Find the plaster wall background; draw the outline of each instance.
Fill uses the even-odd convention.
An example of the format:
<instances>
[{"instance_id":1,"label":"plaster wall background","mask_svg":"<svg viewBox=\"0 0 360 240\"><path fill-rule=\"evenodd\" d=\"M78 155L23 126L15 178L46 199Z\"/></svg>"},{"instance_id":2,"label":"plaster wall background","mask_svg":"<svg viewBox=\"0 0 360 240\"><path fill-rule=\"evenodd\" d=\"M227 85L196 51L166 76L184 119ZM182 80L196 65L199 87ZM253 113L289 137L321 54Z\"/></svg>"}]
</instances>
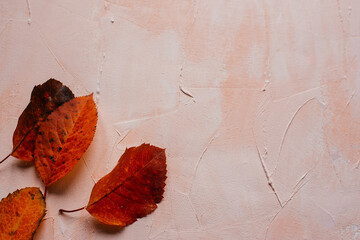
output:
<instances>
[{"instance_id":1,"label":"plaster wall background","mask_svg":"<svg viewBox=\"0 0 360 240\"><path fill-rule=\"evenodd\" d=\"M12 135L20 114L28 103L32 87L54 77L69 86L77 96L93 93L100 113L94 141L82 159L70 174L50 188L47 198L47 215L36 235L36 239L264 239L270 240L289 239L360 239L360 58L360 1L348 0L315 1L259 0L180 0L86 0L26 0L4 1L0 1L0 156L6 156L12 147ZM94 183L111 170L125 149L144 142L166 148L168 168L168 176L164 199L155 212L122 230L118 230L98 223L85 211L59 216L58 208L73 209L86 205ZM0 197L26 186L43 186L33 166L12 157L0 166Z\"/></svg>"}]
</instances>

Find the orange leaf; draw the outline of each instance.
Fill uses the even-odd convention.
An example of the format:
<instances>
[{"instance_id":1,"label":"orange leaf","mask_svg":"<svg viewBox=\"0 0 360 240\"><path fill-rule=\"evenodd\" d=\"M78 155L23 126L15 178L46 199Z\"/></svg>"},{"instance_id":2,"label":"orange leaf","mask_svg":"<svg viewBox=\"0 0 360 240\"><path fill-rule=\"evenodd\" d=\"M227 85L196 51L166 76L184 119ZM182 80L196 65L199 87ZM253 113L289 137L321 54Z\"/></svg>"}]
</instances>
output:
<instances>
[{"instance_id":1,"label":"orange leaf","mask_svg":"<svg viewBox=\"0 0 360 240\"><path fill-rule=\"evenodd\" d=\"M5 240L10 239L23 240L28 239L32 239L34 234L46 212L45 207L45 201L43 196L39 188L33 187L28 187L16 191L9 195L5 198L1 200L0 205L0 239Z\"/></svg>"},{"instance_id":2,"label":"orange leaf","mask_svg":"<svg viewBox=\"0 0 360 240\"><path fill-rule=\"evenodd\" d=\"M75 97L69 88L65 86L60 82L54 79L50 79L41 85L35 86L31 94L31 98L30 102L20 116L18 120L18 123L13 136L13 149L11 155L17 158L28 161L32 161L34 152L35 142L39 125L50 113L65 102L69 101L71 99Z\"/></svg>"},{"instance_id":3,"label":"orange leaf","mask_svg":"<svg viewBox=\"0 0 360 240\"><path fill-rule=\"evenodd\" d=\"M97 182L93 188L89 202L86 209L89 213L103 223L112 225L125 226L134 222L139 218L143 217L155 210L157 207L156 203L159 203L163 197L166 175L166 161L165 150L148 144L143 144L140 146L127 149L120 159L118 163L112 171Z\"/></svg>"},{"instance_id":4,"label":"orange leaf","mask_svg":"<svg viewBox=\"0 0 360 240\"><path fill-rule=\"evenodd\" d=\"M90 144L94 136L97 120L97 110L92 95L75 98L67 102L52 112L44 122L40 126L36 140L35 147L35 164L41 178L46 186L50 185L67 174L75 166Z\"/></svg>"}]
</instances>

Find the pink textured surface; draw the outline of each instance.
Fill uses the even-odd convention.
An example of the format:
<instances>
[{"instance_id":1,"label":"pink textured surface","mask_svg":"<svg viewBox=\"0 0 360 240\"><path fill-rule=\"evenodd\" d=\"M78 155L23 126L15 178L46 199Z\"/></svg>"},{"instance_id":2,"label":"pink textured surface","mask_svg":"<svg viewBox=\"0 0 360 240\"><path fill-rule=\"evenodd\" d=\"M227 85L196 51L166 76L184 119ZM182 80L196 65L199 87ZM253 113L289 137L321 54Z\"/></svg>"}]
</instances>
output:
<instances>
[{"instance_id":1,"label":"pink textured surface","mask_svg":"<svg viewBox=\"0 0 360 240\"><path fill-rule=\"evenodd\" d=\"M84 157L69 175L50 188L47 199L47 215L35 239L151 239L155 240L166 239L360 239L360 137L360 40L360 2L348 0L318 1L254 0L202 0L114 0L108 1L86 0L26 0L0 2L0 156L6 156L12 148L11 141L18 117L28 102L32 87L53 77L68 85L77 96L94 93L99 113L98 127L94 140ZM56 212L60 208L72 209L84 206L87 202L94 183L113 168L126 147L140 145L143 141L167 149L168 176L164 199L155 212L120 231L100 224L85 211L61 216ZM26 186L43 186L33 166L12 157L0 166L0 196L4 197L10 192Z\"/></svg>"}]
</instances>

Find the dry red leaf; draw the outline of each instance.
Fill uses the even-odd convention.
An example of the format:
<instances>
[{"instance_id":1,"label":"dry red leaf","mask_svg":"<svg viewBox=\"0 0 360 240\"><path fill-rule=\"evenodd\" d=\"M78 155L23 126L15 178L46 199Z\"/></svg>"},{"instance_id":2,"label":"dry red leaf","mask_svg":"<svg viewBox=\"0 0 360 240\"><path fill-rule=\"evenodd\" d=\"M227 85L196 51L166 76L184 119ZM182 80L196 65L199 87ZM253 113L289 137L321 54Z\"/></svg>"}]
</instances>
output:
<instances>
[{"instance_id":1,"label":"dry red leaf","mask_svg":"<svg viewBox=\"0 0 360 240\"><path fill-rule=\"evenodd\" d=\"M147 144L143 144L138 147L133 147L126 150L119 160L118 163L112 171L97 182L93 188L89 202L86 209L90 214L103 223L111 225L125 226L134 222L139 218L143 217L155 210L158 204L162 199L165 185L166 173L166 162L165 149L160 148Z\"/></svg>"},{"instance_id":2,"label":"dry red leaf","mask_svg":"<svg viewBox=\"0 0 360 240\"><path fill-rule=\"evenodd\" d=\"M41 125L38 131L35 146L35 164L41 178L46 186L50 185L67 174L75 166L90 144L94 136L97 120L97 110L92 94L87 96L75 98L65 103L50 114L47 118Z\"/></svg>"},{"instance_id":3,"label":"dry red leaf","mask_svg":"<svg viewBox=\"0 0 360 240\"><path fill-rule=\"evenodd\" d=\"M74 96L71 90L60 82L54 79L50 79L41 85L35 86L31 94L30 102L20 116L18 120L18 123L13 136L13 149L11 155L17 158L28 161L32 161L34 156L35 140L37 135L37 131L40 124L50 113L61 105L74 97Z\"/></svg>"},{"instance_id":4,"label":"dry red leaf","mask_svg":"<svg viewBox=\"0 0 360 240\"><path fill-rule=\"evenodd\" d=\"M34 234L45 214L45 201L43 196L39 188L34 187L30 187L17 190L0 201L0 239L5 240L11 239L22 240L33 239Z\"/></svg>"}]
</instances>

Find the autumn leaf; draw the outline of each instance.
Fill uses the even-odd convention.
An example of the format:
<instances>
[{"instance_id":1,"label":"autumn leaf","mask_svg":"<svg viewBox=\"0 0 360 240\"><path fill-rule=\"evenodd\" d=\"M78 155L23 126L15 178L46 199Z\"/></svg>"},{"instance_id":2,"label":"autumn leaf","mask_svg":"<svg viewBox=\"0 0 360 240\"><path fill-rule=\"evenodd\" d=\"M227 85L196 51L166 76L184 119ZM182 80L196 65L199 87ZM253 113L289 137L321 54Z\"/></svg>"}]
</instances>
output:
<instances>
[{"instance_id":1,"label":"autumn leaf","mask_svg":"<svg viewBox=\"0 0 360 240\"><path fill-rule=\"evenodd\" d=\"M88 205L84 208L94 217L105 224L121 226L126 226L134 222L139 218L146 216L157 208L157 204L162 200L164 191L166 175L166 162L165 149L160 148L147 144L143 144L138 147L133 147L126 150L119 160L118 163L112 171L97 182L92 191ZM61 210L59 212L71 212L73 211Z\"/></svg>"},{"instance_id":2,"label":"autumn leaf","mask_svg":"<svg viewBox=\"0 0 360 240\"><path fill-rule=\"evenodd\" d=\"M94 136L97 120L97 111L92 93L91 95L75 98L65 103L50 114L39 128L35 144L35 164L41 178L46 186L48 186L64 176L75 166L90 144Z\"/></svg>"},{"instance_id":3,"label":"autumn leaf","mask_svg":"<svg viewBox=\"0 0 360 240\"><path fill-rule=\"evenodd\" d=\"M16 191L9 195L5 198L1 200L0 205L0 239L4 240L11 239L22 240L33 239L34 234L45 214L45 201L43 196L39 188L33 187L28 187Z\"/></svg>"},{"instance_id":4,"label":"autumn leaf","mask_svg":"<svg viewBox=\"0 0 360 240\"><path fill-rule=\"evenodd\" d=\"M50 79L43 84L34 87L31 96L30 102L19 117L17 126L13 135L13 149L10 155L23 160L32 161L34 153L35 141L37 135L37 131L41 123L50 113L61 105L74 97L74 96L71 90L60 82L54 79Z\"/></svg>"}]
</instances>

